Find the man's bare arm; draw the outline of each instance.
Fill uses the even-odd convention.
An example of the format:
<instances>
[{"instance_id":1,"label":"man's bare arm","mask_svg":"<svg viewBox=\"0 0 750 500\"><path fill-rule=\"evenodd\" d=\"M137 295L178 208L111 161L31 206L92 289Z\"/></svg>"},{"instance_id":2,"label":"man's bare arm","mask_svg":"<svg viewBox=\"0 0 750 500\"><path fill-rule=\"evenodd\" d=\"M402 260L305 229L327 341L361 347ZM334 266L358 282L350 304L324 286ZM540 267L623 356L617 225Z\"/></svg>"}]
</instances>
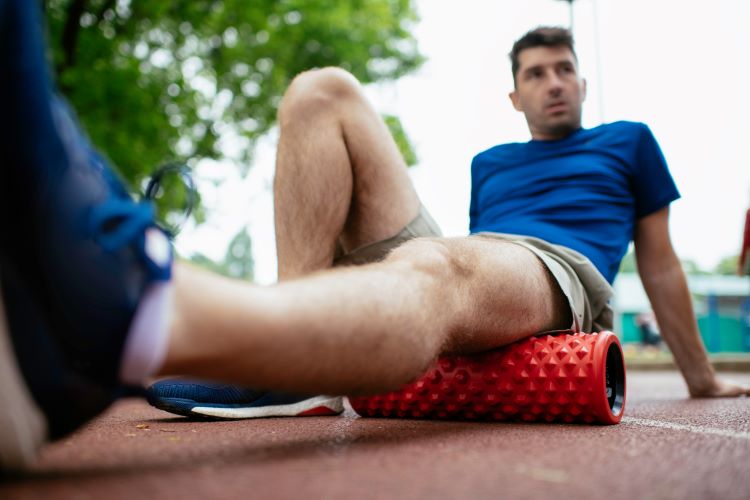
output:
<instances>
[{"instance_id":1,"label":"man's bare arm","mask_svg":"<svg viewBox=\"0 0 750 500\"><path fill-rule=\"evenodd\" d=\"M672 352L675 360L685 379L692 397L712 397L750 395L750 388L718 378L709 360L697 326L685 275L671 243L668 226L669 208L667 207L638 220L634 237L637 264L640 276L657 318L662 336Z\"/></svg>"}]
</instances>

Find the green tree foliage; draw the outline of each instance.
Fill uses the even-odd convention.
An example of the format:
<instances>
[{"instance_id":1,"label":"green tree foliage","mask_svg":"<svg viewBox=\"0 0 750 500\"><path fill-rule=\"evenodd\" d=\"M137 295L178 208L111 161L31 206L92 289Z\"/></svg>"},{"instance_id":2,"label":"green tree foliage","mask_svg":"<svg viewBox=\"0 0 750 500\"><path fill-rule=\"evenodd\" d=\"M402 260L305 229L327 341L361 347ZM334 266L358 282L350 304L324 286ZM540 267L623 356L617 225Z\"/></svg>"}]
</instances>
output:
<instances>
[{"instance_id":1,"label":"green tree foliage","mask_svg":"<svg viewBox=\"0 0 750 500\"><path fill-rule=\"evenodd\" d=\"M631 248L623 258L621 262L619 272L622 273L637 273L637 264L634 250ZM711 273L701 268L695 261L688 259L681 259L681 264L685 273L689 275L707 275ZM722 260L715 272L719 274L733 274L736 267L736 256L733 261L731 256ZM730 264L734 266L730 272L725 272Z\"/></svg>"},{"instance_id":2,"label":"green tree foliage","mask_svg":"<svg viewBox=\"0 0 750 500\"><path fill-rule=\"evenodd\" d=\"M722 258L715 268L714 271L715 274L724 275L736 275L739 259L739 255L734 255Z\"/></svg>"},{"instance_id":3,"label":"green tree foliage","mask_svg":"<svg viewBox=\"0 0 750 500\"><path fill-rule=\"evenodd\" d=\"M245 227L231 241L224 260L228 275L232 277L251 280L253 276L254 265L252 255L252 248L251 239Z\"/></svg>"},{"instance_id":4,"label":"green tree foliage","mask_svg":"<svg viewBox=\"0 0 750 500\"><path fill-rule=\"evenodd\" d=\"M252 163L253 145L274 125L281 94L295 75L307 69L332 65L345 67L364 83L395 79L418 68L423 61L410 30L418 19L412 0L353 0L333 2L329 0L46 0L46 10L52 54L60 88L76 108L94 143L114 162L131 185L140 187L154 167L166 161L185 161L192 165L202 158L230 158L245 171ZM162 213L178 208L184 201L184 191L167 191L159 202ZM397 119L387 119L401 147L409 146ZM404 149L409 164L415 162L412 149Z\"/></svg>"},{"instance_id":5,"label":"green tree foliage","mask_svg":"<svg viewBox=\"0 0 750 500\"><path fill-rule=\"evenodd\" d=\"M189 258L192 262L214 272L235 278L247 280L253 280L254 263L252 255L252 242L246 228L243 228L234 236L230 243L223 260L221 262L217 262L200 253L196 253Z\"/></svg>"},{"instance_id":6,"label":"green tree foliage","mask_svg":"<svg viewBox=\"0 0 750 500\"><path fill-rule=\"evenodd\" d=\"M406 134L398 117L393 115L383 115L383 118L391 133L399 149L403 156L407 166L414 166L417 162L417 157L413 146L407 134Z\"/></svg>"},{"instance_id":7,"label":"green tree foliage","mask_svg":"<svg viewBox=\"0 0 750 500\"><path fill-rule=\"evenodd\" d=\"M681 259L680 261L684 271L688 275L707 275L711 273L701 268L699 264L693 260L687 259Z\"/></svg>"}]
</instances>

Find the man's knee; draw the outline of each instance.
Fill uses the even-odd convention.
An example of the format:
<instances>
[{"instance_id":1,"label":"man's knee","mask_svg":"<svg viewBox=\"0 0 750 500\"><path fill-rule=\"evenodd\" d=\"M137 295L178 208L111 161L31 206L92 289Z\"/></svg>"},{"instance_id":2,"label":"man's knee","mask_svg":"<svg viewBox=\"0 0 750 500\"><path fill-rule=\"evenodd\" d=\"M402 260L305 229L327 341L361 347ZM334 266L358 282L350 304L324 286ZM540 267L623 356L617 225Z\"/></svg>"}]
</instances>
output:
<instances>
[{"instance_id":1,"label":"man's knee","mask_svg":"<svg viewBox=\"0 0 750 500\"><path fill-rule=\"evenodd\" d=\"M458 279L469 276L472 272L471 267L456 245L452 244L451 240L443 238L424 237L407 241L389 253L385 260L391 262L400 262L408 264L412 268L425 273L433 277L441 277L447 279Z\"/></svg>"},{"instance_id":2,"label":"man's knee","mask_svg":"<svg viewBox=\"0 0 750 500\"><path fill-rule=\"evenodd\" d=\"M327 112L336 109L334 105L350 99L361 98L361 91L360 84L354 76L341 68L330 67L306 71L296 76L293 80L286 92L279 108L279 121L283 125L285 121L293 117L297 118L301 114L313 113L322 111Z\"/></svg>"}]
</instances>

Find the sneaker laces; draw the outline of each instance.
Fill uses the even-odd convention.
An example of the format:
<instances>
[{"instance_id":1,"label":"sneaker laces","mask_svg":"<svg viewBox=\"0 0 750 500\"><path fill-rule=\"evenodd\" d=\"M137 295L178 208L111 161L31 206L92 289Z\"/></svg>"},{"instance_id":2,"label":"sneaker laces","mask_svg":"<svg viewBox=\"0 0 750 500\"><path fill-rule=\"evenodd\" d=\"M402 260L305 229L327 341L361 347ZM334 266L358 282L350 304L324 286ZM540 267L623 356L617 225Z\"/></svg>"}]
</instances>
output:
<instances>
[{"instance_id":1,"label":"sneaker laces","mask_svg":"<svg viewBox=\"0 0 750 500\"><path fill-rule=\"evenodd\" d=\"M96 240L105 250L116 251L129 243L147 228L155 224L155 211L153 201L158 193L165 175L177 174L186 187L187 199L182 219L179 223L168 226L164 223L157 224L166 234L171 239L175 238L194 209L197 193L189 167L183 164L170 163L160 167L152 174L147 186L143 197L144 201L135 204L130 198L124 199L112 199L105 203L99 205L92 210L89 219L89 232L94 235Z\"/></svg>"},{"instance_id":2,"label":"sneaker laces","mask_svg":"<svg viewBox=\"0 0 750 500\"><path fill-rule=\"evenodd\" d=\"M181 163L167 163L158 168L151 176L144 193L144 198L152 201L156 199L165 177L169 175L177 175L180 180L183 184L186 190L186 204L183 210L182 218L177 224L169 224L163 223L159 226L163 229L172 240L178 234L191 215L196 203L197 196L197 192L190 168L186 165Z\"/></svg>"},{"instance_id":3,"label":"sneaker laces","mask_svg":"<svg viewBox=\"0 0 750 500\"><path fill-rule=\"evenodd\" d=\"M143 202L135 204L132 200L111 200L92 209L89 221L89 229L91 234L95 235L95 239L105 250L116 251L129 243L149 226L153 225L154 211L152 204Z\"/></svg>"}]
</instances>

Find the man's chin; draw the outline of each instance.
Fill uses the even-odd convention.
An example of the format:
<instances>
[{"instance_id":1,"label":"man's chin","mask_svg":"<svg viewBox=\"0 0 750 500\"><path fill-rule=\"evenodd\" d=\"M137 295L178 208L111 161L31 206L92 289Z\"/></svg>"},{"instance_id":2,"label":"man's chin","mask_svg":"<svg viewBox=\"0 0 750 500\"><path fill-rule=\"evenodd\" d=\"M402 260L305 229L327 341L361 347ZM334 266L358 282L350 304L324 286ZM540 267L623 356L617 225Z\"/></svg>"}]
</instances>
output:
<instances>
[{"instance_id":1,"label":"man's chin","mask_svg":"<svg viewBox=\"0 0 750 500\"><path fill-rule=\"evenodd\" d=\"M560 139L566 137L577 130L581 127L580 122L576 121L565 121L558 123L550 123L545 127L546 131L546 135Z\"/></svg>"}]
</instances>

